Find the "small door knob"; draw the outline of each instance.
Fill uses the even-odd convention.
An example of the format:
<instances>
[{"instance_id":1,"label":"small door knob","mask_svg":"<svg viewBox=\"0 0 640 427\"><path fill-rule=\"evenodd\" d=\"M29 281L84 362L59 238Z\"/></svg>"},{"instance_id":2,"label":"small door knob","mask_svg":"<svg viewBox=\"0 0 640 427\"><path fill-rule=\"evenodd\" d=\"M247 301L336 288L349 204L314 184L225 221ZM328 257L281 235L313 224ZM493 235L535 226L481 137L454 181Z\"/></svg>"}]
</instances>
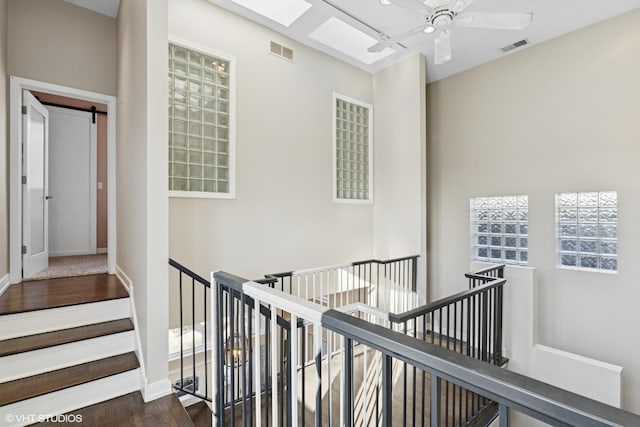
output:
<instances>
[{"instance_id":1,"label":"small door knob","mask_svg":"<svg viewBox=\"0 0 640 427\"><path fill-rule=\"evenodd\" d=\"M49 195L44 198L47 200L53 199L53 196L49 196Z\"/></svg>"}]
</instances>

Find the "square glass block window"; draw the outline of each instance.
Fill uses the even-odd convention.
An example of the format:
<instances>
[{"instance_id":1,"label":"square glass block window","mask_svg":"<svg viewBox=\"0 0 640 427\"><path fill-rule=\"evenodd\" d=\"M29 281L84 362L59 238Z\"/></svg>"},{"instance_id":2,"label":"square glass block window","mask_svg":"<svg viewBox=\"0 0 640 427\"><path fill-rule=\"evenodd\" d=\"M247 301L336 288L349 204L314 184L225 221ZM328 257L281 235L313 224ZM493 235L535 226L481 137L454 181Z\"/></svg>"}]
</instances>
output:
<instances>
[{"instance_id":1,"label":"square glass block window","mask_svg":"<svg viewBox=\"0 0 640 427\"><path fill-rule=\"evenodd\" d=\"M333 100L334 122L335 132L333 136L334 150L334 201L365 202L372 202L372 136L370 131L372 119L372 106L364 103L334 94Z\"/></svg>"},{"instance_id":2,"label":"square glass block window","mask_svg":"<svg viewBox=\"0 0 640 427\"><path fill-rule=\"evenodd\" d=\"M524 195L517 196L489 197L480 197L471 199L471 234L474 260L522 265L528 265L528 196Z\"/></svg>"},{"instance_id":3,"label":"square glass block window","mask_svg":"<svg viewBox=\"0 0 640 427\"><path fill-rule=\"evenodd\" d=\"M230 170L232 166L231 151L234 142L230 140L230 105L231 101L230 68L230 61L170 43L169 48L169 189L174 196L180 192L187 192L197 197L196 193L221 196L231 194L232 184L230 180L233 175Z\"/></svg>"},{"instance_id":4,"label":"square glass block window","mask_svg":"<svg viewBox=\"0 0 640 427\"><path fill-rule=\"evenodd\" d=\"M617 272L617 193L613 191L599 192L567 193L557 194L556 199L558 263L561 266L579 269L598 270L610 272Z\"/></svg>"}]
</instances>

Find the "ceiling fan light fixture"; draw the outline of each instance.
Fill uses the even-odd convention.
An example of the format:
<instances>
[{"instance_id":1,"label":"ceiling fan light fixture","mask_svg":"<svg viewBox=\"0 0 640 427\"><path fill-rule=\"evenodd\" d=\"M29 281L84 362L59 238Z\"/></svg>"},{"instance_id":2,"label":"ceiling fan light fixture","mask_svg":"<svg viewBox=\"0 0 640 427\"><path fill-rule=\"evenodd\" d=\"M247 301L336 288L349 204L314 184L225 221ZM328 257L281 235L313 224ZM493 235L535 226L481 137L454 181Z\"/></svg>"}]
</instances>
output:
<instances>
[{"instance_id":1,"label":"ceiling fan light fixture","mask_svg":"<svg viewBox=\"0 0 640 427\"><path fill-rule=\"evenodd\" d=\"M430 24L426 25L423 31L426 34L430 34L436 31L436 27Z\"/></svg>"}]
</instances>

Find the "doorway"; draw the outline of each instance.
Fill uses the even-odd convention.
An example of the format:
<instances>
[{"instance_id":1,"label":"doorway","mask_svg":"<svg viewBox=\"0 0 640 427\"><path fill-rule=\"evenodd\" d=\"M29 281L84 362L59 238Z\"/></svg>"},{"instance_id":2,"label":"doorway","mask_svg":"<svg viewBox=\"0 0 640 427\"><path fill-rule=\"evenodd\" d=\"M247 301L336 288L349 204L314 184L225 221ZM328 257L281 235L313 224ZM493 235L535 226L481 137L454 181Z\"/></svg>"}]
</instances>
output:
<instances>
[{"instance_id":1,"label":"doorway","mask_svg":"<svg viewBox=\"0 0 640 427\"><path fill-rule=\"evenodd\" d=\"M115 97L20 78L11 76L10 87L10 267L11 284L30 279L40 279L115 272ZM39 145L37 132L31 132L33 119L30 114L24 114L23 105L38 120L38 111L45 110L41 115L49 129L44 150ZM30 176L36 168L31 166L29 151L43 154L42 176L47 178L40 183L36 175L32 181ZM31 138L30 134L35 134L34 151L19 142ZM47 265L28 263L37 254L42 259L45 253ZM33 182L36 191L27 188L25 182ZM36 240L30 234L30 230L35 230ZM38 156L32 156L37 165ZM29 204L31 200L43 203Z\"/></svg>"}]
</instances>

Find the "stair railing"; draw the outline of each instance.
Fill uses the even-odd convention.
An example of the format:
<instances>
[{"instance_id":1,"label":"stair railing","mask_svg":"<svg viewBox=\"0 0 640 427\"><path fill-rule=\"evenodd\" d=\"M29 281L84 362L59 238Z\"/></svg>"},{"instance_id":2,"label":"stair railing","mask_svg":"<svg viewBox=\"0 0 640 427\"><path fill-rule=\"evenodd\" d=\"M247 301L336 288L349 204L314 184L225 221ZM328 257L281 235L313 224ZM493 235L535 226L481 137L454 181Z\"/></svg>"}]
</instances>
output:
<instances>
[{"instance_id":1,"label":"stair railing","mask_svg":"<svg viewBox=\"0 0 640 427\"><path fill-rule=\"evenodd\" d=\"M169 265L178 271L178 293L180 324L176 337L179 341L180 376L173 386L180 395L187 394L206 401L212 402L209 384L209 368L210 358L208 354L211 346L211 340L210 336L211 328L209 323L210 311L208 305L210 301L210 282L173 259L169 259ZM204 375L198 375L197 369L198 363L198 355L202 355L203 361ZM200 378L204 379L204 387L200 382ZM185 371L185 363L188 364ZM190 295L186 292L190 290Z\"/></svg>"},{"instance_id":2,"label":"stair railing","mask_svg":"<svg viewBox=\"0 0 640 427\"><path fill-rule=\"evenodd\" d=\"M215 346L216 402L214 425L241 425L290 426L294 425L389 426L401 424L402 416L395 412L394 405L399 389L398 366L406 364L419 378L424 374L428 379L423 400L412 400L417 408L412 418L404 420L404 425L424 425L427 420L432 426L466 425L467 419L458 419L454 413L447 422L442 390L444 380L495 403L498 407L500 426L509 426L510 410L520 412L552 425L586 426L625 426L640 425L640 416L563 390L397 331L362 318L320 305L306 299L225 273L214 273L216 292L212 292L214 322L225 325L224 315L243 319L239 346L229 353L219 344ZM235 369L237 358L242 361L242 393L232 406L224 406L231 384L221 380L227 369ZM316 365L302 368L299 342L306 333L300 330L302 324L310 325L312 332L308 335ZM323 362L323 343L330 334L336 336L340 345L339 355ZM372 369L378 370L365 376L371 378L368 391L361 392L360 373L366 356ZM216 340L222 340L228 328L217 328ZM305 382L299 377L305 369L313 374ZM354 398L359 394L371 397L358 404ZM334 389L334 404L327 397L330 389ZM311 399L299 398L306 389Z\"/></svg>"}]
</instances>

